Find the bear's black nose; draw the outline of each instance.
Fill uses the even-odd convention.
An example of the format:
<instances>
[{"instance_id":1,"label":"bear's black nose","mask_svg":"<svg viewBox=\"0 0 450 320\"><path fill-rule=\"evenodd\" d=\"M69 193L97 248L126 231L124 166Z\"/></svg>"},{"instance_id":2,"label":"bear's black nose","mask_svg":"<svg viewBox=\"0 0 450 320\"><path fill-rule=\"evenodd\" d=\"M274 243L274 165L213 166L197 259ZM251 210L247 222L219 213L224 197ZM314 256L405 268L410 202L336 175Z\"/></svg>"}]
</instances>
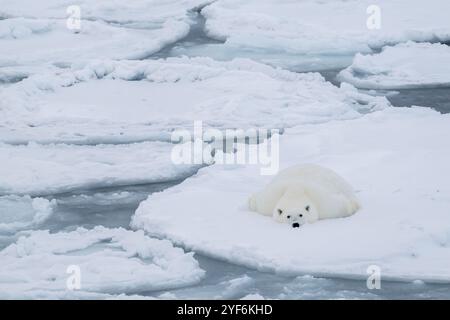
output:
<instances>
[{"instance_id":1,"label":"bear's black nose","mask_svg":"<svg viewBox=\"0 0 450 320\"><path fill-rule=\"evenodd\" d=\"M293 223L292 226L294 228L299 228L300 227L299 223Z\"/></svg>"}]
</instances>

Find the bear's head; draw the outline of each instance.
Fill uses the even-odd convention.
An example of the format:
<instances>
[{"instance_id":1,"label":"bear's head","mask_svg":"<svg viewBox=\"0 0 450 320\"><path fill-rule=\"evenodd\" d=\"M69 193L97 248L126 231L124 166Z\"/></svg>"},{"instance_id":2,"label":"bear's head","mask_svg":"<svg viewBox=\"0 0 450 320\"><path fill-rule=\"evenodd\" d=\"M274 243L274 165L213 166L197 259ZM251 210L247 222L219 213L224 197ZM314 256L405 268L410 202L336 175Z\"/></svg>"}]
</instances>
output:
<instances>
[{"instance_id":1,"label":"bear's head","mask_svg":"<svg viewBox=\"0 0 450 320\"><path fill-rule=\"evenodd\" d=\"M283 223L289 223L292 227L297 228L306 223L312 223L318 220L318 212L316 207L314 203L304 192L300 192L297 190L287 190L280 199L277 203L274 209L273 214L273 218L277 221Z\"/></svg>"}]
</instances>

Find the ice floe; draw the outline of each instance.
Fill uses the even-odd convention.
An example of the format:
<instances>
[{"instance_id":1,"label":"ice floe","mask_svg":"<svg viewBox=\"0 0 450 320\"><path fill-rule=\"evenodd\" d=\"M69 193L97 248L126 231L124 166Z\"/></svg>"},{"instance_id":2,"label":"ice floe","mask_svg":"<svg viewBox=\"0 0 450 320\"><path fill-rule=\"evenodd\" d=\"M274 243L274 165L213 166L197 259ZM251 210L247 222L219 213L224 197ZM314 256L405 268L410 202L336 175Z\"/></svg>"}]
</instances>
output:
<instances>
[{"instance_id":1,"label":"ice floe","mask_svg":"<svg viewBox=\"0 0 450 320\"><path fill-rule=\"evenodd\" d=\"M261 270L292 274L305 274L363 278L367 277L367 268L372 265L379 266L383 279L438 281L450 282L450 223L449 204L450 184L447 176L450 153L449 141L439 138L449 136L450 117L425 108L389 108L368 114L358 119L300 126L290 129L281 137L280 160L282 168L299 163L316 163L332 169L344 176L354 186L363 208L353 216L348 218L322 221L296 229L275 222L269 217L262 216L247 209L248 196L262 187L270 180L271 176L261 176L258 167L253 165L214 165L200 170L197 174L178 185L152 196L141 204L132 220L132 227L145 230L151 235L167 238L180 245L206 255Z\"/></svg>"},{"instance_id":2,"label":"ice floe","mask_svg":"<svg viewBox=\"0 0 450 320\"><path fill-rule=\"evenodd\" d=\"M172 144L161 142L145 142L136 144L120 145L107 145L85 146L58 144L42 145L34 143L14 146L0 143L0 194L21 194L42 195L65 192L81 188L89 188L168 181L185 178L193 173L199 168L195 165L176 165L172 163L171 158Z\"/></svg>"},{"instance_id":3,"label":"ice floe","mask_svg":"<svg viewBox=\"0 0 450 320\"><path fill-rule=\"evenodd\" d=\"M11 1L5 0L0 9L0 31L0 44L2 48L0 55L0 80L2 76L2 66L11 68L10 73L17 68L30 67L47 64L65 67L77 61L86 61L90 59L140 59L145 58L184 37L188 34L192 20L190 11L205 5L208 1L195 0L175 1L171 0L159 1L152 0L140 1L76 1L78 2L49 0L37 2L28 0Z\"/></svg>"},{"instance_id":4,"label":"ice floe","mask_svg":"<svg viewBox=\"0 0 450 320\"><path fill-rule=\"evenodd\" d=\"M372 89L402 89L423 88L450 87L450 47L447 45L436 43L437 44L408 42L391 47L385 47L381 53L369 55L357 54L354 59L352 65L339 73L338 77L340 81L344 81L352 84L359 88Z\"/></svg>"},{"instance_id":5,"label":"ice floe","mask_svg":"<svg viewBox=\"0 0 450 320\"><path fill-rule=\"evenodd\" d=\"M347 85L338 88L327 82L317 73L300 74L274 68L245 59L237 59L230 62L218 62L208 58L172 58L165 60L130 61L97 61L58 73L50 72L33 76L18 83L1 89L0 94L0 132L3 141L14 143L22 141L83 141L141 139L145 137L163 138L168 139L172 130L180 128L190 128L195 120L202 120L206 126L221 128L247 128L252 127L281 128L294 126L303 123L320 123L335 119L346 119L357 118L363 113L382 108L388 105L387 100L358 93L354 87Z\"/></svg>"},{"instance_id":6,"label":"ice floe","mask_svg":"<svg viewBox=\"0 0 450 320\"><path fill-rule=\"evenodd\" d=\"M46 231L33 231L27 236L22 237L15 243L0 251L0 258L2 262L0 266L0 298L38 298L42 299L67 298L115 298L107 295L122 294L133 294L152 290L171 289L196 283L203 277L204 273L191 253L185 253L181 248L176 248L168 241L149 238L142 232L135 232L122 229L107 229L99 226L91 230L80 228L71 232L50 233Z\"/></svg>"},{"instance_id":7,"label":"ice floe","mask_svg":"<svg viewBox=\"0 0 450 320\"><path fill-rule=\"evenodd\" d=\"M446 13L450 8L450 3L445 0L428 0L426 7L421 0L369 0L355 1L333 0L329 1L317 0L296 1L288 0L252 0L248 1L232 0L221 0L206 6L201 13L206 19L205 29L208 36L225 41L224 45L207 45L198 51L210 54L219 58L228 55L252 57L274 65L305 70L312 70L308 65L314 66L314 70L340 68L351 62L351 56L357 52L368 53L387 44L393 44L408 41L450 41L450 22Z\"/></svg>"},{"instance_id":8,"label":"ice floe","mask_svg":"<svg viewBox=\"0 0 450 320\"><path fill-rule=\"evenodd\" d=\"M56 201L52 201L42 198L32 198L29 196L21 196L12 195L8 196L0 196L0 234L7 234L16 232L20 230L37 227L47 220L51 216L56 205Z\"/></svg>"},{"instance_id":9,"label":"ice floe","mask_svg":"<svg viewBox=\"0 0 450 320\"><path fill-rule=\"evenodd\" d=\"M67 29L65 19L54 20L44 19L39 20L22 18L12 18L10 19L0 20L0 41L2 48L0 55L0 67L23 66L31 66L37 64L51 64L61 66L66 66L77 61L86 61L90 59L137 59L144 58L186 35L189 30L189 24L171 20L164 21L159 29L142 29L128 28L109 24L102 21L83 21L81 29L77 32Z\"/></svg>"}]
</instances>

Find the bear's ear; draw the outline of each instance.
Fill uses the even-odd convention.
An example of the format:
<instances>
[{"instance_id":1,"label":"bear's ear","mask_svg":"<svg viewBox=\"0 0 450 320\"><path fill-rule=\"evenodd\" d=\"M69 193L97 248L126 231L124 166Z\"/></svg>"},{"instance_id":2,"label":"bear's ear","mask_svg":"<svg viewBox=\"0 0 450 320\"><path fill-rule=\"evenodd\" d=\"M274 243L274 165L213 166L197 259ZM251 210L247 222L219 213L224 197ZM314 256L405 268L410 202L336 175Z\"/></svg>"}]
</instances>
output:
<instances>
[{"instance_id":1,"label":"bear's ear","mask_svg":"<svg viewBox=\"0 0 450 320\"><path fill-rule=\"evenodd\" d=\"M281 215L283 211L280 209L278 209L278 213Z\"/></svg>"},{"instance_id":2,"label":"bear's ear","mask_svg":"<svg viewBox=\"0 0 450 320\"><path fill-rule=\"evenodd\" d=\"M305 210L308 211L310 210L310 206L309 205L305 207Z\"/></svg>"}]
</instances>

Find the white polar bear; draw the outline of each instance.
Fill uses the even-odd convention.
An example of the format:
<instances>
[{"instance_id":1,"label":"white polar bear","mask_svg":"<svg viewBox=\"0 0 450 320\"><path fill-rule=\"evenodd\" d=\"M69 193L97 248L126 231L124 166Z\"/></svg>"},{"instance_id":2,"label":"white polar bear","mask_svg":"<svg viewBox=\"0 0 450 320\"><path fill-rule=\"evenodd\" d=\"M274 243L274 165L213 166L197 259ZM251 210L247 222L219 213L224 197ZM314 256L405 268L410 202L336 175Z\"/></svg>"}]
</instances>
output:
<instances>
[{"instance_id":1,"label":"white polar bear","mask_svg":"<svg viewBox=\"0 0 450 320\"><path fill-rule=\"evenodd\" d=\"M297 165L283 170L261 191L252 195L249 199L249 209L265 215L272 215L276 221L291 224L294 228L306 223L312 223L318 220L323 219L346 217L354 214L360 207L358 202L350 186L346 181L331 170L317 165L308 164L304 165Z\"/></svg>"}]
</instances>

